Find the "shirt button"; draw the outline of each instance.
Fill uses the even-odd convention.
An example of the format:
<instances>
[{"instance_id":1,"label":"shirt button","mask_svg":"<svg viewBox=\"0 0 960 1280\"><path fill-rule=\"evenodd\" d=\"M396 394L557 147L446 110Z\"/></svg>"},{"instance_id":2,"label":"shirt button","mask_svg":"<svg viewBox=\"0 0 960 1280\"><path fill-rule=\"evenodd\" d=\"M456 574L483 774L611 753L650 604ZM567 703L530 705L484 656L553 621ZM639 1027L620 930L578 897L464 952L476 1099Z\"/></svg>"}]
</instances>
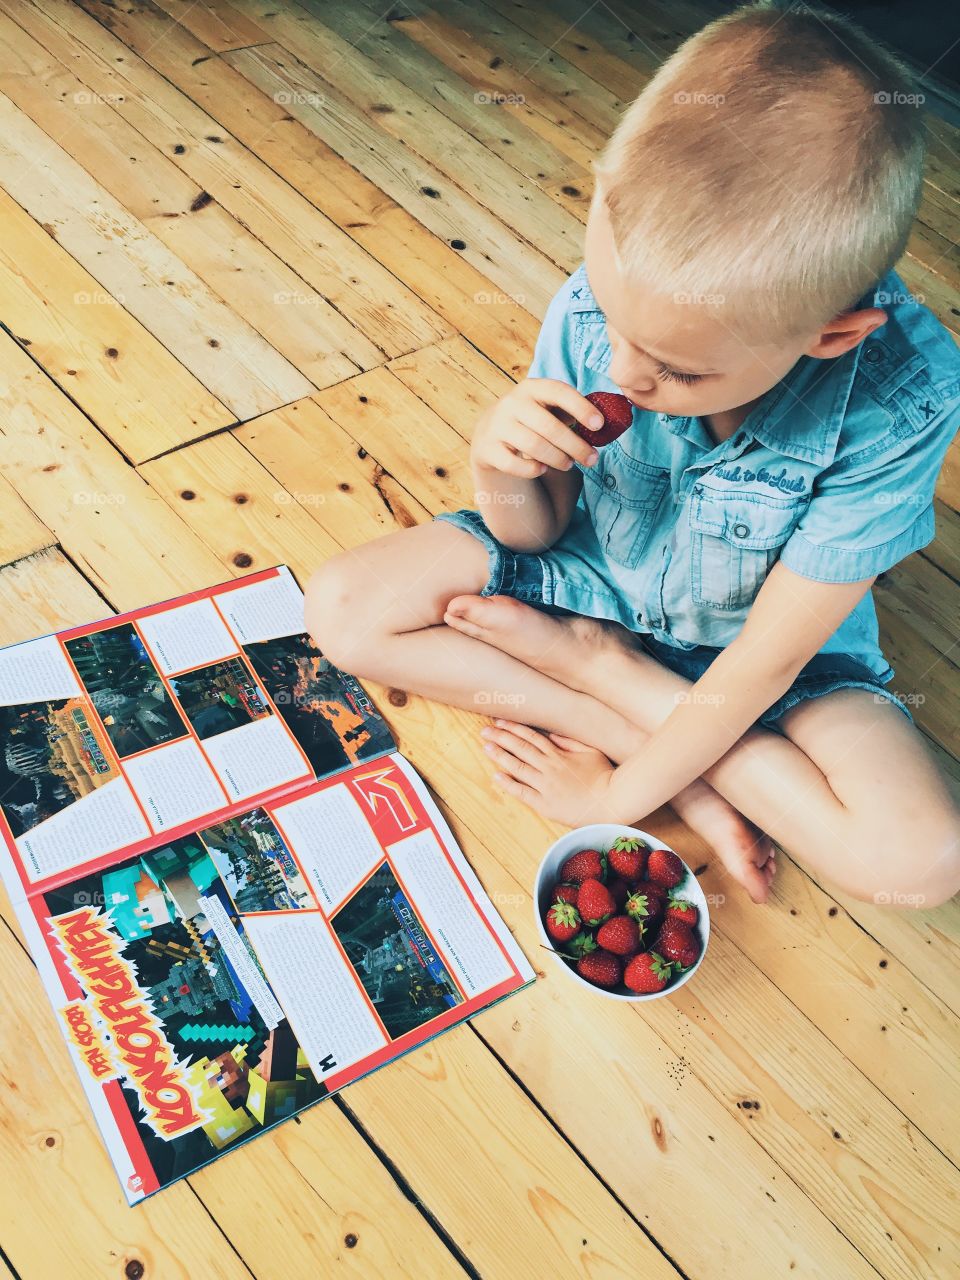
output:
<instances>
[{"instance_id":1,"label":"shirt button","mask_svg":"<svg viewBox=\"0 0 960 1280\"><path fill-rule=\"evenodd\" d=\"M608 474L603 478L603 483L606 488L613 490L616 486L616 480L613 474Z\"/></svg>"},{"instance_id":2,"label":"shirt button","mask_svg":"<svg viewBox=\"0 0 960 1280\"><path fill-rule=\"evenodd\" d=\"M871 363L875 363L883 359L881 350L876 346L868 346L864 352L864 358Z\"/></svg>"},{"instance_id":3,"label":"shirt button","mask_svg":"<svg viewBox=\"0 0 960 1280\"><path fill-rule=\"evenodd\" d=\"M748 536L750 532L750 529L748 525L742 523L738 523L733 527L733 531L736 537L740 538L744 538Z\"/></svg>"}]
</instances>

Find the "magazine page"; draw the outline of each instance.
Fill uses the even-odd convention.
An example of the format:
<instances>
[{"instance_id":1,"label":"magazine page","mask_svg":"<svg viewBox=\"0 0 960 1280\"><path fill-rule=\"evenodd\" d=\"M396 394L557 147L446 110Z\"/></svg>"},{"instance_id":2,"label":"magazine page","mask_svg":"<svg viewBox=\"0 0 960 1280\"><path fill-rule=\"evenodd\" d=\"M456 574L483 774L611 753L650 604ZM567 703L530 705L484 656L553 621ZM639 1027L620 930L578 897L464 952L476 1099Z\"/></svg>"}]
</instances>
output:
<instances>
[{"instance_id":1,"label":"magazine page","mask_svg":"<svg viewBox=\"0 0 960 1280\"><path fill-rule=\"evenodd\" d=\"M137 853L158 835L186 834L202 818L221 815L396 748L388 728L357 681L330 665L304 632L302 593L289 571L281 566L151 607L0 650L0 825L23 891L57 882L93 860L104 866L119 852Z\"/></svg>"},{"instance_id":2,"label":"magazine page","mask_svg":"<svg viewBox=\"0 0 960 1280\"><path fill-rule=\"evenodd\" d=\"M490 903L418 776L403 758L395 753L158 844L140 854L32 894L23 914L24 930L127 1198L132 1204L533 980L533 971Z\"/></svg>"}]
</instances>

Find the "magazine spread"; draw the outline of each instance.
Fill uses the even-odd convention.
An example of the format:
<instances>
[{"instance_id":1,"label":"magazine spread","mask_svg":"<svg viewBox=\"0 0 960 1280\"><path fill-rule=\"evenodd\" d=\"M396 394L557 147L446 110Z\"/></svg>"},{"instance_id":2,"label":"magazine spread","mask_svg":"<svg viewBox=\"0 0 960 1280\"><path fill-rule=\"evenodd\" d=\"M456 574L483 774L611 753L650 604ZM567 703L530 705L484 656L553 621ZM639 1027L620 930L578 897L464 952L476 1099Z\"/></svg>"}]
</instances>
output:
<instances>
[{"instance_id":1,"label":"magazine spread","mask_svg":"<svg viewBox=\"0 0 960 1280\"><path fill-rule=\"evenodd\" d=\"M492 906L424 785L359 682L329 664L303 631L303 595L288 569L279 567L128 614L0 650L0 869L128 1200L132 1204L532 981L533 971Z\"/></svg>"}]
</instances>

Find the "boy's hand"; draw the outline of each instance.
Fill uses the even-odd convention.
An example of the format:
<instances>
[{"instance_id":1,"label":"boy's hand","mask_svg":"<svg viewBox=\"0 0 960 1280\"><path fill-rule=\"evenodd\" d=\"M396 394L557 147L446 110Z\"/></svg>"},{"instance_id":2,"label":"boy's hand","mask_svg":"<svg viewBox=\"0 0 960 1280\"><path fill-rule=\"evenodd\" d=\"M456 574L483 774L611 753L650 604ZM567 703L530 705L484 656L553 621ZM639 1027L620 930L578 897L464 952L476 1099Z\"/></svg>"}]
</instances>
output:
<instances>
[{"instance_id":1,"label":"boy's hand","mask_svg":"<svg viewBox=\"0 0 960 1280\"><path fill-rule=\"evenodd\" d=\"M591 430L603 425L603 416L582 394L564 382L548 379L527 379L517 385L481 416L472 443L472 462L481 467L525 479L537 478L550 469L569 471L575 461L590 466L597 462L598 454L590 444L578 436L564 421L574 420Z\"/></svg>"},{"instance_id":2,"label":"boy's hand","mask_svg":"<svg viewBox=\"0 0 960 1280\"><path fill-rule=\"evenodd\" d=\"M613 821L610 787L615 768L602 753L575 740L556 734L545 734L528 726L497 719L494 726L481 730L485 750L499 770L494 779L500 789L522 800L542 815L575 826Z\"/></svg>"}]
</instances>

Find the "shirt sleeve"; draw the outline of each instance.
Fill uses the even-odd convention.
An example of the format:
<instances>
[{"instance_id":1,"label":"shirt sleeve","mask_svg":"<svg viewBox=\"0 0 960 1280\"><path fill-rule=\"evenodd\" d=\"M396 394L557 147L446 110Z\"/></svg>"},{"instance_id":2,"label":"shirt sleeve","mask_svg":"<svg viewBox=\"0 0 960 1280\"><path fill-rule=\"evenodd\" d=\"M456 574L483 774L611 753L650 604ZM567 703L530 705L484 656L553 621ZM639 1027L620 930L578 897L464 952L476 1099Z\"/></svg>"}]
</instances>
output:
<instances>
[{"instance_id":1,"label":"shirt sleeve","mask_svg":"<svg viewBox=\"0 0 960 1280\"><path fill-rule=\"evenodd\" d=\"M582 275L581 267L564 283L548 305L535 346L533 357L527 374L527 378L541 378L558 380L576 386L577 379L574 340L575 315L571 311L571 295Z\"/></svg>"},{"instance_id":2,"label":"shirt sleeve","mask_svg":"<svg viewBox=\"0 0 960 1280\"><path fill-rule=\"evenodd\" d=\"M881 574L913 552L929 544L935 536L933 497L936 481L948 449L960 425L960 407L953 405L918 435L900 441L880 458L827 470L816 484L807 510L781 552L781 562L801 576L821 582L843 583L856 582Z\"/></svg>"}]
</instances>

